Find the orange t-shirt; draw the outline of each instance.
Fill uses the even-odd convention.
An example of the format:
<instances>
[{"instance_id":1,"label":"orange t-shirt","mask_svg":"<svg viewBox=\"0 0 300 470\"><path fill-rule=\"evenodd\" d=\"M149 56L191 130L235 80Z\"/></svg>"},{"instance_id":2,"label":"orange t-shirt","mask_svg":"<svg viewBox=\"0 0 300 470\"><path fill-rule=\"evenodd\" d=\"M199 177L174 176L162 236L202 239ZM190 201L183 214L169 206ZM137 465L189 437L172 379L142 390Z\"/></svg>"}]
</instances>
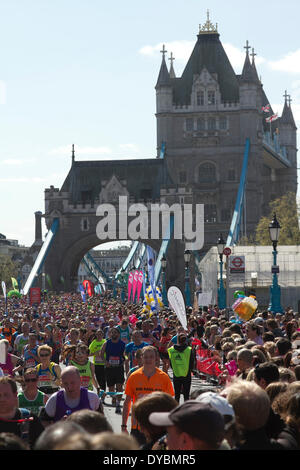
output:
<instances>
[{"instance_id":1,"label":"orange t-shirt","mask_svg":"<svg viewBox=\"0 0 300 470\"><path fill-rule=\"evenodd\" d=\"M149 378L143 373L143 368L141 368L131 374L128 379L126 385L125 390L125 394L132 398L133 403L140 398L146 395L156 391L164 392L174 396L174 389L171 381L168 375L164 372L157 368L155 374ZM132 420L132 429L137 427L133 419Z\"/></svg>"}]
</instances>

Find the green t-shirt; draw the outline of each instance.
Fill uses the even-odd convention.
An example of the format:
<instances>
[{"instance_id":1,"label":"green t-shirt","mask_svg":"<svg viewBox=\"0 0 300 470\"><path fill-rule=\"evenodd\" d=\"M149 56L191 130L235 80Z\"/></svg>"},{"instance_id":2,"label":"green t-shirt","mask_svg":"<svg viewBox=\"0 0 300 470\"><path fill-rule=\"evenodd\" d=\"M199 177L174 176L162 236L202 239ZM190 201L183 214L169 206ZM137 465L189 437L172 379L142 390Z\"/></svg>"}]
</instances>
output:
<instances>
[{"instance_id":1,"label":"green t-shirt","mask_svg":"<svg viewBox=\"0 0 300 470\"><path fill-rule=\"evenodd\" d=\"M88 359L87 363L83 364L79 364L72 360L70 364L74 366L78 369L80 374L81 386L88 389L89 390L93 391L92 374L90 361Z\"/></svg>"},{"instance_id":2,"label":"green t-shirt","mask_svg":"<svg viewBox=\"0 0 300 470\"><path fill-rule=\"evenodd\" d=\"M43 392L39 391L38 392L35 399L33 400L29 400L25 397L24 392L22 392L18 393L18 397L19 405L20 408L25 408L37 415L38 415L40 408L44 406L44 399L45 395Z\"/></svg>"},{"instance_id":3,"label":"green t-shirt","mask_svg":"<svg viewBox=\"0 0 300 470\"><path fill-rule=\"evenodd\" d=\"M93 363L96 365L105 365L105 362L100 360L100 350L101 350L103 345L106 341L106 339L102 339L101 341L97 341L96 339L94 340L93 340L89 347L90 354L93 355ZM105 353L104 355L104 359L106 357Z\"/></svg>"}]
</instances>

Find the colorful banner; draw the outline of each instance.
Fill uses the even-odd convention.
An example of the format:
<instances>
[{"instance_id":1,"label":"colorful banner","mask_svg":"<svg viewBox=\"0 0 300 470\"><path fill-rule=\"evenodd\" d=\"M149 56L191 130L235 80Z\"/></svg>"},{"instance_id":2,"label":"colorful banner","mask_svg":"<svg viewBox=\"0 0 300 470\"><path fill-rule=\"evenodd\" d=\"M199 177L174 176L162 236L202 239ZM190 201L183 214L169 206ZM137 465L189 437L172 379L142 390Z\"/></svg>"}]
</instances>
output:
<instances>
[{"instance_id":1,"label":"colorful banner","mask_svg":"<svg viewBox=\"0 0 300 470\"><path fill-rule=\"evenodd\" d=\"M139 271L138 274L137 291L137 302L138 304L141 292L142 286L143 288L144 276L143 271Z\"/></svg>"},{"instance_id":2,"label":"colorful banner","mask_svg":"<svg viewBox=\"0 0 300 470\"><path fill-rule=\"evenodd\" d=\"M138 277L139 271L136 270L134 273L133 277L132 292L132 297L134 303L135 300L136 289L137 287Z\"/></svg>"},{"instance_id":3,"label":"colorful banner","mask_svg":"<svg viewBox=\"0 0 300 470\"><path fill-rule=\"evenodd\" d=\"M169 304L171 308L176 314L181 324L184 328L186 331L187 329L187 324L186 311L185 302L182 294L180 290L175 286L171 286L168 290L167 296L168 298Z\"/></svg>"},{"instance_id":4,"label":"colorful banner","mask_svg":"<svg viewBox=\"0 0 300 470\"><path fill-rule=\"evenodd\" d=\"M86 294L85 289L81 283L79 286L80 294L81 292L82 301L85 302L86 302L86 296L87 298Z\"/></svg>"},{"instance_id":5,"label":"colorful banner","mask_svg":"<svg viewBox=\"0 0 300 470\"><path fill-rule=\"evenodd\" d=\"M6 300L6 285L4 281L2 281L2 286L3 294Z\"/></svg>"},{"instance_id":6,"label":"colorful banner","mask_svg":"<svg viewBox=\"0 0 300 470\"><path fill-rule=\"evenodd\" d=\"M133 274L134 273L130 272L128 278L128 302L130 302L131 291L132 289L133 278Z\"/></svg>"},{"instance_id":7,"label":"colorful banner","mask_svg":"<svg viewBox=\"0 0 300 470\"><path fill-rule=\"evenodd\" d=\"M93 282L92 282L89 280L84 280L82 283L89 297L93 296L94 294L94 286Z\"/></svg>"},{"instance_id":8,"label":"colorful banner","mask_svg":"<svg viewBox=\"0 0 300 470\"><path fill-rule=\"evenodd\" d=\"M147 250L148 268L148 274L150 286L151 286L154 298L156 310L158 311L159 310L158 303L156 296L156 292L155 273L155 255L153 250L151 247L147 246Z\"/></svg>"},{"instance_id":9,"label":"colorful banner","mask_svg":"<svg viewBox=\"0 0 300 470\"><path fill-rule=\"evenodd\" d=\"M30 304L32 305L36 304L40 304L41 302L41 289L38 287L33 287L35 288L30 288Z\"/></svg>"}]
</instances>

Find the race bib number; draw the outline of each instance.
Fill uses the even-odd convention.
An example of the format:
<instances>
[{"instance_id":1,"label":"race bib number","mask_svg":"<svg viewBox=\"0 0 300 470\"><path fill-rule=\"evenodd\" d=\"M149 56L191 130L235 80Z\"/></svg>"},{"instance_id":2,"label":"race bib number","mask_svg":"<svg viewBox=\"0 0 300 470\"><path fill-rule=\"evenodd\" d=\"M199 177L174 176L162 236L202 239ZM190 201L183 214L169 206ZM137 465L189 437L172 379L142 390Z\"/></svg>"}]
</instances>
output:
<instances>
[{"instance_id":1,"label":"race bib number","mask_svg":"<svg viewBox=\"0 0 300 470\"><path fill-rule=\"evenodd\" d=\"M108 363L113 366L114 365L119 365L120 363L120 359L117 355L117 357L113 356L110 356L109 359Z\"/></svg>"},{"instance_id":2,"label":"race bib number","mask_svg":"<svg viewBox=\"0 0 300 470\"><path fill-rule=\"evenodd\" d=\"M30 358L26 360L25 365L26 363L26 368L30 368L30 367L34 368L36 364L36 361L32 358Z\"/></svg>"},{"instance_id":3,"label":"race bib number","mask_svg":"<svg viewBox=\"0 0 300 470\"><path fill-rule=\"evenodd\" d=\"M80 378L81 382L81 386L85 388L88 388L89 387L90 377L88 376L81 376Z\"/></svg>"}]
</instances>

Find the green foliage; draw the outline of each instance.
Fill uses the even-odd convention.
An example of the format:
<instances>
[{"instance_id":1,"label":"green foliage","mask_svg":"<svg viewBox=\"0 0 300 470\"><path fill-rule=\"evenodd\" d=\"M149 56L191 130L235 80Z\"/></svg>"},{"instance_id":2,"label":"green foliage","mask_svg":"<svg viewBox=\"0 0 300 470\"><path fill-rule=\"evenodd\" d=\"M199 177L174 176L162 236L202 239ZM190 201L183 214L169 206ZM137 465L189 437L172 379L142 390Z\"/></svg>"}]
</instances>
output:
<instances>
[{"instance_id":1,"label":"green foliage","mask_svg":"<svg viewBox=\"0 0 300 470\"><path fill-rule=\"evenodd\" d=\"M8 255L0 255L0 281L4 281L6 283L7 291L9 291L12 284L11 277L16 277L16 274L18 270L17 266Z\"/></svg>"},{"instance_id":2,"label":"green foliage","mask_svg":"<svg viewBox=\"0 0 300 470\"><path fill-rule=\"evenodd\" d=\"M270 203L270 212L268 217L262 217L259 222L256 228L255 239L257 245L271 245L268 227L273 217L275 211L277 219L281 226L280 234L278 244L281 245L296 245L300 244L300 236L298 216L298 211L296 201L296 197L294 193L290 192Z\"/></svg>"}]
</instances>

